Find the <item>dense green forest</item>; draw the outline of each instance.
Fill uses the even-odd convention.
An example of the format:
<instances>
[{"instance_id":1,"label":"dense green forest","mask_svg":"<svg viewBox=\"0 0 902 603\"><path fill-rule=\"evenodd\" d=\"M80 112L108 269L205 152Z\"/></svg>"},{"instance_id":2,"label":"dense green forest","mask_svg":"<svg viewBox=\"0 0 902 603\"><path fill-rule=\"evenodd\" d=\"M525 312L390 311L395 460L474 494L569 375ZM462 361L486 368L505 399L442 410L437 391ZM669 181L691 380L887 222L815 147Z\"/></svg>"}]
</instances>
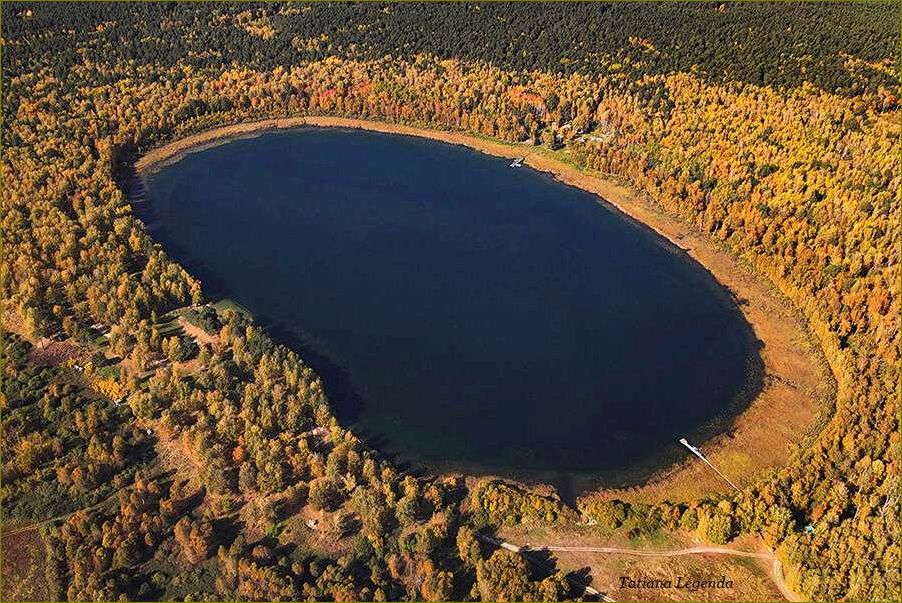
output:
<instances>
[{"instance_id":1,"label":"dense green forest","mask_svg":"<svg viewBox=\"0 0 902 603\"><path fill-rule=\"evenodd\" d=\"M899 32L897 4L618 3L614 4L413 4L3 3L2 235L3 359L3 520L23 525L38 521L48 555L44 574L51 596L79 600L145 599L336 600L523 600L577 598L584 594L562 571L533 564L480 538L501 526L515 524L566 525L592 519L602 529L644 534L671 529L723 544L742 534L760 533L782 560L796 591L815 599L896 600L899 594ZM274 343L250 317L205 299L202 285L151 240L123 193L121 175L134 157L158 144L217 125L276 116L312 114L373 118L463 131L565 151L578 166L619 177L741 258L796 305L821 345L839 386L833 416L809 448L742 492L698 501L644 505L584 498L577 509L514 484L406 474L336 421L320 379L295 352Z\"/></svg>"},{"instance_id":2,"label":"dense green forest","mask_svg":"<svg viewBox=\"0 0 902 603\"><path fill-rule=\"evenodd\" d=\"M806 81L826 90L851 94L896 84L895 71L878 65L898 52L898 7L891 2L862 4L677 2L655 3L423 3L401 6L388 3L228 4L160 2L135 5L125 11L115 3L71 3L33 8L31 16L23 19L19 8L8 8L3 31L13 40L26 39L30 52L10 52L4 59L3 68L9 77L47 67L62 78L78 63L129 61L223 67L234 61L263 71L335 55L362 60L389 56L409 58L421 54L489 62L505 69L597 74L607 71L606 59L616 60L631 76L695 71L710 81L736 81L778 87L795 87ZM243 19L258 22L260 35L236 36L231 23ZM173 28L191 27L190 36L171 35ZM57 35L28 36L42 29Z\"/></svg>"}]
</instances>

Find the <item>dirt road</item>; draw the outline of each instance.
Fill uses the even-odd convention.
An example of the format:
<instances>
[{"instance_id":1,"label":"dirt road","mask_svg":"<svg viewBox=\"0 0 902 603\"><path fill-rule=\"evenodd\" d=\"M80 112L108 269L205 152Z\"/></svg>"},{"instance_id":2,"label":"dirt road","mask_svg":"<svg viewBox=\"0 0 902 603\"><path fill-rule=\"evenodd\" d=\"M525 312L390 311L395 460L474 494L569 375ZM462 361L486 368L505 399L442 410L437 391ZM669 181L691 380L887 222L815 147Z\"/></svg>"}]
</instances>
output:
<instances>
[{"instance_id":1,"label":"dirt road","mask_svg":"<svg viewBox=\"0 0 902 603\"><path fill-rule=\"evenodd\" d=\"M518 546L511 543L494 539L483 535L482 539L510 551L520 554L545 551L554 552L617 554L645 557L675 557L679 556L713 554L763 559L772 561L772 579L783 596L789 601L796 603L805 600L796 594L786 585L780 561L771 552L756 552L739 550L721 546L702 546L660 550L640 550L628 548L612 547L597 547L546 545L530 545ZM615 600L588 586L581 585L587 594L594 595L606 601Z\"/></svg>"}]
</instances>

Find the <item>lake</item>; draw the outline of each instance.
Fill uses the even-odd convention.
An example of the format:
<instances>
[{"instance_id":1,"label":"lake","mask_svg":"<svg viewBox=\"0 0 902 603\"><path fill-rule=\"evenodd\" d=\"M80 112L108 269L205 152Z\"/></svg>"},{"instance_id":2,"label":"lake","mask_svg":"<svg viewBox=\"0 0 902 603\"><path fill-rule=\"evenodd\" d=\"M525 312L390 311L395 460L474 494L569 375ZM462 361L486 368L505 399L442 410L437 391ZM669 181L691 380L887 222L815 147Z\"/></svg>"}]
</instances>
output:
<instances>
[{"instance_id":1,"label":"lake","mask_svg":"<svg viewBox=\"0 0 902 603\"><path fill-rule=\"evenodd\" d=\"M760 388L760 359L752 331L730 297L705 269L658 235L607 206L591 193L561 184L548 175L467 148L413 137L329 128L304 128L264 133L194 152L145 176L146 200L135 207L156 240L203 282L208 296L233 298L320 372L339 419L381 450L415 467L505 475L560 484L563 489L595 480L630 484L686 454L675 441L684 435L703 439L723 430Z\"/></svg>"}]
</instances>

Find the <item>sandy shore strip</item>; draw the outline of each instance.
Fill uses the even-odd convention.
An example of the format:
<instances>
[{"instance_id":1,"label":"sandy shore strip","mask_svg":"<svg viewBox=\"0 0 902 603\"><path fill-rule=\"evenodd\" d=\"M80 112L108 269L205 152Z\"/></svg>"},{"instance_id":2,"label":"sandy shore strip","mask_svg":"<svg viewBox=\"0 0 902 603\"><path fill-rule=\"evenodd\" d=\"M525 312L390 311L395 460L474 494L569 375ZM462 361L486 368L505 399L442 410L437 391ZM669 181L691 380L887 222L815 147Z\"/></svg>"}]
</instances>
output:
<instances>
[{"instance_id":1,"label":"sandy shore strip","mask_svg":"<svg viewBox=\"0 0 902 603\"><path fill-rule=\"evenodd\" d=\"M651 228L700 263L741 302L740 308L762 345L761 354L764 365L764 387L747 409L735 418L729 431L704 443L706 456L741 487L751 483L763 470L784 465L812 433L835 396L834 382L821 352L801 316L773 285L731 256L706 235L666 213L644 196L602 175L583 171L558 159L553 152L528 145L502 142L462 132L435 130L384 122L344 118L310 116L268 119L224 126L193 134L149 151L134 164L140 174L178 159L182 154L232 139L266 131L307 126L349 128L420 137L466 146L488 154L512 159L525 157L524 164L553 175L558 181L592 192L627 216ZM689 501L714 492L724 492L731 487L700 463L690 459L655 474L647 484L623 490L601 490L590 496L613 497L636 501Z\"/></svg>"}]
</instances>

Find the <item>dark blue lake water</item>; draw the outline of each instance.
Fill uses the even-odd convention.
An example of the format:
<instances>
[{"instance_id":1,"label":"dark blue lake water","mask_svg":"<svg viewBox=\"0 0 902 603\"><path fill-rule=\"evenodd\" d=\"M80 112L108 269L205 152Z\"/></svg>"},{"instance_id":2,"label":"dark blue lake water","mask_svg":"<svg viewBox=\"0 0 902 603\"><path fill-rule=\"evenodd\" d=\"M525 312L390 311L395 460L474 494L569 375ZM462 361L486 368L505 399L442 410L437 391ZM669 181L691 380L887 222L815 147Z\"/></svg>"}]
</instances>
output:
<instances>
[{"instance_id":1,"label":"dark blue lake water","mask_svg":"<svg viewBox=\"0 0 902 603\"><path fill-rule=\"evenodd\" d=\"M701 438L725 427L759 385L759 361L750 329L726 293L703 268L651 231L598 202L598 197L555 181L549 176L466 148L416 138L367 132L312 128L267 133L192 153L146 177L147 201L136 206L155 238L205 284L206 293L235 299L321 371L339 417L385 452L428 468L488 472L567 483L589 477L617 475L621 483L682 456L675 439L694 434Z\"/></svg>"}]
</instances>

